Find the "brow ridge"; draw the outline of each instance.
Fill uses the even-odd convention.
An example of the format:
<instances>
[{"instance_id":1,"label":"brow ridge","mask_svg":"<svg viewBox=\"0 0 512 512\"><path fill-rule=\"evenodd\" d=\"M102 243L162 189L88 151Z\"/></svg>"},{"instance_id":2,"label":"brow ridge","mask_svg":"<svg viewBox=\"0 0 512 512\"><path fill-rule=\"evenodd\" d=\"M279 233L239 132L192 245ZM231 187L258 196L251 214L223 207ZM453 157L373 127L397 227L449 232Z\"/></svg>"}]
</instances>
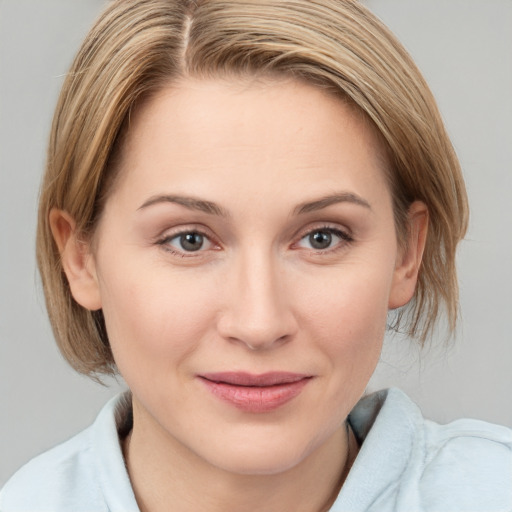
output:
<instances>
[{"instance_id":1,"label":"brow ridge","mask_svg":"<svg viewBox=\"0 0 512 512\"><path fill-rule=\"evenodd\" d=\"M176 195L163 194L151 197L140 206L137 210L141 210L156 204L165 203L172 203L181 205L189 209L224 217L229 217L229 213L224 209L215 203L210 201L198 199L193 197ZM371 205L364 199L358 195L350 192L341 192L323 197L317 200L302 203L293 209L293 215L299 215L314 212L328 207L334 204L347 202L372 210Z\"/></svg>"},{"instance_id":2,"label":"brow ridge","mask_svg":"<svg viewBox=\"0 0 512 512\"><path fill-rule=\"evenodd\" d=\"M371 205L364 199L358 195L351 192L339 192L313 201L302 203L293 210L294 215L299 215L316 211L326 208L334 204L346 202L361 206L370 210L372 210Z\"/></svg>"},{"instance_id":3,"label":"brow ridge","mask_svg":"<svg viewBox=\"0 0 512 512\"><path fill-rule=\"evenodd\" d=\"M180 205L192 210L197 210L206 213L226 217L228 216L228 212L213 202L186 196L162 194L164 195L157 195L150 198L141 205L137 210L141 210L154 205L164 203L172 203Z\"/></svg>"}]
</instances>

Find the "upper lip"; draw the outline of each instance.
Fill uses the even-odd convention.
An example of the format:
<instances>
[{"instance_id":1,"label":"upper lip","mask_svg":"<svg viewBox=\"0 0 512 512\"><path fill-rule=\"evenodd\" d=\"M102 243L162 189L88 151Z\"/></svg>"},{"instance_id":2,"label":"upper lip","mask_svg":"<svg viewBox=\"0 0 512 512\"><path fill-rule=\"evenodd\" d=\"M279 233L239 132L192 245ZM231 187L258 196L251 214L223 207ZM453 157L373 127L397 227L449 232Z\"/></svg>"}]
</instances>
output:
<instances>
[{"instance_id":1,"label":"upper lip","mask_svg":"<svg viewBox=\"0 0 512 512\"><path fill-rule=\"evenodd\" d=\"M198 376L202 378L217 383L221 383L238 386L244 386L261 387L278 385L296 382L311 377L311 375L290 372L278 371L276 372L269 372L261 374L253 374L246 372L223 372L205 373Z\"/></svg>"}]
</instances>

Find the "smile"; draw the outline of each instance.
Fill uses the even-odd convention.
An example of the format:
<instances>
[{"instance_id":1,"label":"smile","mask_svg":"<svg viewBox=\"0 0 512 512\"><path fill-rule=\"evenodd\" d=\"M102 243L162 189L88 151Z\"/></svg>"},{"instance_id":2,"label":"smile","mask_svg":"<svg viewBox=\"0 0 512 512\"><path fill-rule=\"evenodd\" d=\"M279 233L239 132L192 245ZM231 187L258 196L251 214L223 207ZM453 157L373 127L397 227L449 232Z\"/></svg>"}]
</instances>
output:
<instances>
[{"instance_id":1,"label":"smile","mask_svg":"<svg viewBox=\"0 0 512 512\"><path fill-rule=\"evenodd\" d=\"M200 379L211 393L218 398L246 412L257 413L269 412L282 406L300 394L302 390L310 381L312 377L308 375L285 372L273 372L257 375L240 372L225 372L199 375Z\"/></svg>"}]
</instances>

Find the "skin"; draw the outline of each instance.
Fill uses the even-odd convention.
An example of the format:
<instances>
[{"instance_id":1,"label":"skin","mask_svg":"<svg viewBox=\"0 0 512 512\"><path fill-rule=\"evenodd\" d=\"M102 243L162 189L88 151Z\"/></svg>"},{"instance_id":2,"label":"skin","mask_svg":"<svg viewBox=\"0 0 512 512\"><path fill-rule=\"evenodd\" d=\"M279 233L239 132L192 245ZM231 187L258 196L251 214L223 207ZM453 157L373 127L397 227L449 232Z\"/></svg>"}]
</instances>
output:
<instances>
[{"instance_id":1,"label":"skin","mask_svg":"<svg viewBox=\"0 0 512 512\"><path fill-rule=\"evenodd\" d=\"M383 148L363 117L343 102L309 85L293 81L186 81L161 91L135 111L122 154L119 175L89 247L79 242L73 219L65 212L54 210L51 215L52 227L75 300L90 310L102 308L117 367L133 392L134 428L124 447L129 473L141 510L155 512L172 507L181 511L322 511L332 500L358 448L343 426L347 415L360 398L377 363L382 344L388 310L408 303L414 291L426 234L427 209L420 202L411 205L408 250L398 247ZM223 371L241 371L257 374L283 370L311 377L299 395L276 410L262 413L245 412L211 394L197 375ZM185 250L181 234L203 233L199 250ZM320 249L311 233L323 241Z\"/></svg>"}]
</instances>

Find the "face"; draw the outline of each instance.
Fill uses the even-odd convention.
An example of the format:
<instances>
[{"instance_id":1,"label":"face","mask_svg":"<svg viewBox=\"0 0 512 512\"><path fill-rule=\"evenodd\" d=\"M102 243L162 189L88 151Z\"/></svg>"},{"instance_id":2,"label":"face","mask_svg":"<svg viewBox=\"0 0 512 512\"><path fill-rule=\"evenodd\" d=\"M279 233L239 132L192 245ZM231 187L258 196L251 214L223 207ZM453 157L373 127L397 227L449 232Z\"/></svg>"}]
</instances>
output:
<instances>
[{"instance_id":1,"label":"face","mask_svg":"<svg viewBox=\"0 0 512 512\"><path fill-rule=\"evenodd\" d=\"M397 246L391 197L385 175L385 162L379 142L361 116L335 98L301 82L226 82L220 81L188 81L164 90L142 105L133 117L121 159L119 176L98 225L87 266L91 281L85 292L74 288L75 298L91 309L102 307L116 363L133 393L136 420L151 435L159 436L212 466L239 473L275 473L293 467L329 443L364 390L378 360L389 308L406 303L415 285L405 268L407 259Z\"/></svg>"}]
</instances>

